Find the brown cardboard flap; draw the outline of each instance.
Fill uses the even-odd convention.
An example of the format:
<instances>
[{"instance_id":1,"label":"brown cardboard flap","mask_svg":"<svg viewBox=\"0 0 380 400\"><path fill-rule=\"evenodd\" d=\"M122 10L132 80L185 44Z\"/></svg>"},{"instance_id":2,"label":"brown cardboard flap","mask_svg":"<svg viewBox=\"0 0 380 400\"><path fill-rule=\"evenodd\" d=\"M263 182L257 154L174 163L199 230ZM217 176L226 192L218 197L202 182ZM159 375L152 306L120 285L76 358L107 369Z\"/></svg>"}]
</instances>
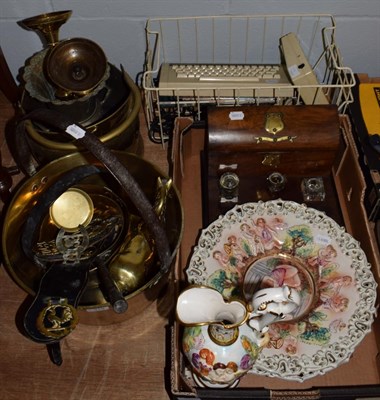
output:
<instances>
[{"instance_id":1,"label":"brown cardboard flap","mask_svg":"<svg viewBox=\"0 0 380 400\"><path fill-rule=\"evenodd\" d=\"M175 125L176 128L173 135L173 149L172 153L173 173L173 180L182 195L183 207L185 211L184 220L184 232L179 253L180 267L180 271L183 271L184 267L187 263L190 255L192 246L196 243L202 224L202 200L201 181L200 158L200 153L204 143L204 129L190 129L193 120L186 118L177 118ZM178 278L183 282L183 275Z\"/></svg>"},{"instance_id":2,"label":"brown cardboard flap","mask_svg":"<svg viewBox=\"0 0 380 400\"><path fill-rule=\"evenodd\" d=\"M368 258L378 282L380 282L380 256L378 247L376 243L373 224L368 222L365 208L363 202L366 186L362 171L360 169L358 161L358 154L351 131L352 133L350 122L347 116L341 116L341 123L343 136L346 146L338 166L333 168L334 178L337 191L346 229L353 237L359 241Z\"/></svg>"},{"instance_id":3,"label":"brown cardboard flap","mask_svg":"<svg viewBox=\"0 0 380 400\"><path fill-rule=\"evenodd\" d=\"M188 129L192 127L193 121L191 118L176 118L174 126L174 132L172 140L171 158L173 177L173 181L181 192L182 180L184 177L184 169L183 165L184 151L182 144L183 136Z\"/></svg>"},{"instance_id":4,"label":"brown cardboard flap","mask_svg":"<svg viewBox=\"0 0 380 400\"><path fill-rule=\"evenodd\" d=\"M312 378L302 383L261 376L249 373L241 379L237 389L230 389L218 392L223 399L223 393L231 393L235 390L243 390L253 397L255 390L266 390L280 398L286 398L286 394L295 391L299 394L305 392L314 396L320 389L364 387L364 392L367 385L380 386L380 368L377 362L378 349L377 344L377 337L379 333L374 327L355 350L350 361L323 375ZM191 129L182 121L178 121L178 127L182 127L182 131L176 130L173 139L177 146L173 151L173 163L177 186L182 194L182 200L185 214L184 231L176 277L178 285L183 286L186 282L184 273L193 248L202 229L201 155L204 144L204 129ZM357 155L353 142L345 116L341 120L344 133L345 148L342 155L341 161L334 172L337 188L348 231L360 240L366 253L377 271L379 267L378 250L375 246L373 235L365 217L365 211L362 205L363 185L357 161ZM187 397L195 397L198 390L194 384L182 356L180 343L181 327L176 322L173 327L172 372L176 377L172 380L172 392L174 396ZM352 216L357 216L354 221ZM231 394L229 398L235 398Z\"/></svg>"}]
</instances>

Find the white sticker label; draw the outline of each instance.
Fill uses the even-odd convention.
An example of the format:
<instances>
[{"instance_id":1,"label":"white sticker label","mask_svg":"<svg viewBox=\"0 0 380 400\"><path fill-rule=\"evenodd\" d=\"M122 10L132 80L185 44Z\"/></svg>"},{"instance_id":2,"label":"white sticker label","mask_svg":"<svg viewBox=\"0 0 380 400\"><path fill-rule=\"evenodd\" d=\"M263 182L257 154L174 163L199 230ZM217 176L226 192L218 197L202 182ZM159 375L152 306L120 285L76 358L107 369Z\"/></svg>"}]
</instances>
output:
<instances>
[{"instance_id":1,"label":"white sticker label","mask_svg":"<svg viewBox=\"0 0 380 400\"><path fill-rule=\"evenodd\" d=\"M291 78L293 78L298 77L296 76L300 75L300 72L297 66L298 65L291 65L293 66L289 66L288 68L289 76L290 74Z\"/></svg>"},{"instance_id":2,"label":"white sticker label","mask_svg":"<svg viewBox=\"0 0 380 400\"><path fill-rule=\"evenodd\" d=\"M86 132L81 128L78 126L74 124L72 124L66 128L66 132L76 139L79 139L84 137Z\"/></svg>"},{"instance_id":3,"label":"white sticker label","mask_svg":"<svg viewBox=\"0 0 380 400\"><path fill-rule=\"evenodd\" d=\"M235 112L230 112L229 115L230 120L243 120L244 118L244 113L241 111L233 111Z\"/></svg>"}]
</instances>

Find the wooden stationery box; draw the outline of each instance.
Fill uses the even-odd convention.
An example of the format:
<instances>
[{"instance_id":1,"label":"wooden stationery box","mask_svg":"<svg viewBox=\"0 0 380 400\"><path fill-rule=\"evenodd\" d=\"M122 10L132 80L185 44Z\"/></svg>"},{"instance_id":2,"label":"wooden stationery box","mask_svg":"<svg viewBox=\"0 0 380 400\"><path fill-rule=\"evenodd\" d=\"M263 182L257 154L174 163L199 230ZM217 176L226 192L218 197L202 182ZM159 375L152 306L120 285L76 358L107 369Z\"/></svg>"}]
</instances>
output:
<instances>
[{"instance_id":1,"label":"wooden stationery box","mask_svg":"<svg viewBox=\"0 0 380 400\"><path fill-rule=\"evenodd\" d=\"M267 200L272 199L267 180L274 171L285 178L284 193L277 192L274 197L284 197L297 201L302 201L299 195L302 178L321 177L328 177L337 154L340 142L340 128L337 107L333 105L297 106L250 105L239 107L210 107L207 112L207 122L203 168L205 211L205 222L209 222L235 205L248 201ZM223 190L222 180L232 174L236 182L227 181L227 186L236 184L238 189L229 196Z\"/></svg>"}]
</instances>

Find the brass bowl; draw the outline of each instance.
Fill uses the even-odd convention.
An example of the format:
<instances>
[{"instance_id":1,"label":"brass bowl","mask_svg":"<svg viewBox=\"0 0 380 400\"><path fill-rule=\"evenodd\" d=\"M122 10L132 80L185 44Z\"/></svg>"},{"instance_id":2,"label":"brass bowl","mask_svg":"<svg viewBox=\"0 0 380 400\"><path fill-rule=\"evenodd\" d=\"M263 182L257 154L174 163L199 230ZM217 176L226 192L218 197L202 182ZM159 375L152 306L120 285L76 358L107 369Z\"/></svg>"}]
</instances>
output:
<instances>
[{"instance_id":1,"label":"brass bowl","mask_svg":"<svg viewBox=\"0 0 380 400\"><path fill-rule=\"evenodd\" d=\"M108 147L112 149L125 150L138 154L139 142L139 113L141 106L141 95L138 88L130 76L125 71L123 77L126 85L129 90L128 95L112 113L101 120L86 127L88 131L93 133ZM73 141L67 141L66 136L59 132L49 131L44 131L29 120L26 125L26 137L32 153L35 159L41 164L45 164L60 157L84 150Z\"/></svg>"},{"instance_id":2,"label":"brass bowl","mask_svg":"<svg viewBox=\"0 0 380 400\"><path fill-rule=\"evenodd\" d=\"M47 79L57 88L56 96L60 98L72 98L84 96L90 93L105 79L107 67L107 59L101 47L93 41L83 38L72 38L60 42L51 48L48 52L44 60L44 68Z\"/></svg>"},{"instance_id":3,"label":"brass bowl","mask_svg":"<svg viewBox=\"0 0 380 400\"><path fill-rule=\"evenodd\" d=\"M15 193L4 216L2 236L2 244L4 265L15 282L24 290L31 295L35 295L38 289L39 283L43 274L43 270L26 257L21 247L20 239L24 225L35 203L46 190L64 174L73 168L81 165L92 164L103 167L90 153L74 153L53 161L40 169L35 175L24 182ZM81 322L89 324L108 324L124 320L141 313L143 309L157 299L167 282L169 272L160 270L157 260L152 267L151 272L141 286L131 293L125 296L129 308L124 314L116 314L105 298L99 287L98 275L96 269L90 270L90 277L79 304L79 318ZM167 177L152 164L133 154L125 152L114 152L132 175L152 204L154 203L157 177L165 178ZM178 249L182 237L183 223L183 212L179 195L174 185L170 190L166 205L164 229L167 235L171 252L174 256ZM95 185L100 188L107 187L125 203L129 214L139 214L125 192L110 174L102 173L91 176L79 184L84 185Z\"/></svg>"}]
</instances>

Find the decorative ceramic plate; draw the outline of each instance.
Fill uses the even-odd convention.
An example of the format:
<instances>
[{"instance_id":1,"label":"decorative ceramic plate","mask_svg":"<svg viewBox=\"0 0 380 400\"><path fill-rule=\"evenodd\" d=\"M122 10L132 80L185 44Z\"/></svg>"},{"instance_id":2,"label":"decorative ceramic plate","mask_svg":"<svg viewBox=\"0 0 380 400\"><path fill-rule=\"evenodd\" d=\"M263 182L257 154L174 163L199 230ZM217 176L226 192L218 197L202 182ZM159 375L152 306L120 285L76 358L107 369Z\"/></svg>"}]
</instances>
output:
<instances>
[{"instance_id":1,"label":"decorative ceramic plate","mask_svg":"<svg viewBox=\"0 0 380 400\"><path fill-rule=\"evenodd\" d=\"M287 285L300 291L305 304L296 320L272 324L269 329L271 339L252 369L253 373L290 380L301 381L323 374L348 360L356 347L370 330L374 317L377 286L365 255L357 241L325 213L291 201L276 200L267 202L249 203L237 206L209 225L202 233L195 248L186 272L189 283L205 285L215 288L227 299L240 298L249 301L253 291L264 286L278 286Z\"/></svg>"}]
</instances>

